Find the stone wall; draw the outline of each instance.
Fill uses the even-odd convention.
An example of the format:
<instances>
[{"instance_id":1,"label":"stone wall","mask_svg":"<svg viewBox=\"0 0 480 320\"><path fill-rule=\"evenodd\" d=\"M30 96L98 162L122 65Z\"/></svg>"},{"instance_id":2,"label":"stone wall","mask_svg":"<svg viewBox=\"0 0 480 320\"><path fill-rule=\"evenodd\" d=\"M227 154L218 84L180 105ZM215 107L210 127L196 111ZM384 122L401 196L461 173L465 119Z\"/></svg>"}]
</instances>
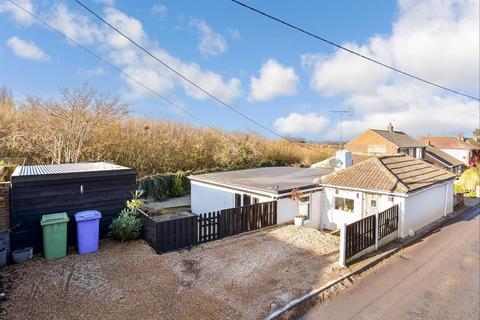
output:
<instances>
[{"instance_id":1,"label":"stone wall","mask_svg":"<svg viewBox=\"0 0 480 320\"><path fill-rule=\"evenodd\" d=\"M6 228L10 228L10 183L0 183L0 219L3 223L3 227Z\"/></svg>"}]
</instances>

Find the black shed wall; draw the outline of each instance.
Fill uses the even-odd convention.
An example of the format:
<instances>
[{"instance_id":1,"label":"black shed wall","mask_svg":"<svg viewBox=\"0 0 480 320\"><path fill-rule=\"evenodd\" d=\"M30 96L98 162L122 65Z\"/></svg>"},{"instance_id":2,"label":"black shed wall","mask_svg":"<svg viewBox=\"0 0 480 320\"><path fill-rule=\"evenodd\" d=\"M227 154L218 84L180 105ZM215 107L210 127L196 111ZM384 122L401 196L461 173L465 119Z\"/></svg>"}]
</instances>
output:
<instances>
[{"instance_id":1,"label":"black shed wall","mask_svg":"<svg viewBox=\"0 0 480 320\"><path fill-rule=\"evenodd\" d=\"M89 210L99 210L103 216L100 222L100 237L104 237L108 231L108 227L112 220L125 206L125 202L132 197L131 193L136 189L136 171L131 169L108 172L91 172L84 174L69 173L35 177L20 177L12 179L11 200L11 226L15 227L12 232L12 248L15 249L30 246L34 247L35 252L43 252L42 228L39 223L43 214L63 212L67 212L70 219L68 227L68 243L73 246L76 242L76 226L74 214L80 211ZM83 195L79 190L83 184Z\"/></svg>"}]
</instances>

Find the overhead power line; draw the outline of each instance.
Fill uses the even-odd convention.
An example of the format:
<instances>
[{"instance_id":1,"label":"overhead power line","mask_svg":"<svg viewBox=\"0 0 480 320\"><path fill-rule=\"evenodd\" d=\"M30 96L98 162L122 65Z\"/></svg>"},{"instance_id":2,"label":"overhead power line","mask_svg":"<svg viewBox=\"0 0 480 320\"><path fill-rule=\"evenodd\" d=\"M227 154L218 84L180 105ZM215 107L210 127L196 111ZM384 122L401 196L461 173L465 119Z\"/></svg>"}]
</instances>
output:
<instances>
[{"instance_id":1,"label":"overhead power line","mask_svg":"<svg viewBox=\"0 0 480 320\"><path fill-rule=\"evenodd\" d=\"M201 121L193 114L170 99L160 94L143 83L122 70L120 68L104 59L100 56L74 39L58 29L12 0L7 0L21 10L28 14L35 19L50 29L58 33L66 38L70 41L84 50L102 62L137 84L146 90L150 92L164 101L170 105L178 109L196 121L197 121L231 141L236 142L234 139L223 132Z\"/></svg>"},{"instance_id":2,"label":"overhead power line","mask_svg":"<svg viewBox=\"0 0 480 320\"><path fill-rule=\"evenodd\" d=\"M286 21L276 17L270 14L237 0L230 0L233 2L243 7L286 26L293 29L326 43L331 45L337 48L348 52L359 57L367 60L371 62L399 73L414 79L430 85L450 92L459 95L466 97L470 99L480 101L480 97L475 97L447 87L433 82L407 72L364 55L356 51L347 48L343 46L304 29L300 27L294 25Z\"/></svg>"},{"instance_id":3,"label":"overhead power line","mask_svg":"<svg viewBox=\"0 0 480 320\"><path fill-rule=\"evenodd\" d=\"M312 151L316 151L316 150L295 141L273 130L252 118L240 111L236 108L227 103L199 85L177 70L155 55L131 38L114 26L100 16L94 11L87 6L81 1L77 0L73 0L103 23L119 34L130 42L146 54L161 64L166 68L181 78L186 82L205 94L220 104L234 112L259 127L265 130L278 137Z\"/></svg>"}]
</instances>

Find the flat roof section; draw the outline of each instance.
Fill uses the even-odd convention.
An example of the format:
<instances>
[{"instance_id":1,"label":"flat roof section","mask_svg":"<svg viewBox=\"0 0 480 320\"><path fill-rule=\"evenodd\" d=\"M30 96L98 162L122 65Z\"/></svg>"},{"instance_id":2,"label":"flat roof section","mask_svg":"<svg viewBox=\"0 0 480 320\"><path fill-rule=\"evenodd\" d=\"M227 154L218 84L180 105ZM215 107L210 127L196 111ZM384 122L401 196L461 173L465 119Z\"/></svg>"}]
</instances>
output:
<instances>
[{"instance_id":1,"label":"flat roof section","mask_svg":"<svg viewBox=\"0 0 480 320\"><path fill-rule=\"evenodd\" d=\"M212 184L235 187L243 189L248 189L254 191L260 191L275 194L281 194L289 192L295 188L306 189L318 186L313 180L334 171L330 168L306 168L284 167L264 167L258 168L232 171L212 173L190 176L190 180Z\"/></svg>"}]
</instances>

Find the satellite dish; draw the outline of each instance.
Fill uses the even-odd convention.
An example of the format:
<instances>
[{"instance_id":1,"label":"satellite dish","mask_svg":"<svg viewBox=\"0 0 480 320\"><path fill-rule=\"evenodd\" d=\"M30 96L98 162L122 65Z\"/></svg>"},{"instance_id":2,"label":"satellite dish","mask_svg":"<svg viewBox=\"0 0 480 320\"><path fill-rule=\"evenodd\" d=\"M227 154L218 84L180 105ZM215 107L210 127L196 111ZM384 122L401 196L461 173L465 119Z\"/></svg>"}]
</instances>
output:
<instances>
[{"instance_id":1,"label":"satellite dish","mask_svg":"<svg viewBox=\"0 0 480 320\"><path fill-rule=\"evenodd\" d=\"M343 164L343 162L337 158L334 157L329 160L329 165L332 167L336 168L340 168Z\"/></svg>"}]
</instances>

